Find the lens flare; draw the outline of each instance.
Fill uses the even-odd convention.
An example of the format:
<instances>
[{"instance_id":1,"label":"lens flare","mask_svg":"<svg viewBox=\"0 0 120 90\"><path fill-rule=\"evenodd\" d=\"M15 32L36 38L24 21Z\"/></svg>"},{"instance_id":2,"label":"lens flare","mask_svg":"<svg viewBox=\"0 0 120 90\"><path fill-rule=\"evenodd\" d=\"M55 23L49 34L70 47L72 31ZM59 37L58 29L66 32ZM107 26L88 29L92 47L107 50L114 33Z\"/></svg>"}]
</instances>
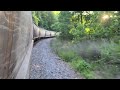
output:
<instances>
[{"instance_id":1,"label":"lens flare","mask_svg":"<svg viewBox=\"0 0 120 90\"><path fill-rule=\"evenodd\" d=\"M104 20L109 19L109 15L105 15L101 18Z\"/></svg>"}]
</instances>

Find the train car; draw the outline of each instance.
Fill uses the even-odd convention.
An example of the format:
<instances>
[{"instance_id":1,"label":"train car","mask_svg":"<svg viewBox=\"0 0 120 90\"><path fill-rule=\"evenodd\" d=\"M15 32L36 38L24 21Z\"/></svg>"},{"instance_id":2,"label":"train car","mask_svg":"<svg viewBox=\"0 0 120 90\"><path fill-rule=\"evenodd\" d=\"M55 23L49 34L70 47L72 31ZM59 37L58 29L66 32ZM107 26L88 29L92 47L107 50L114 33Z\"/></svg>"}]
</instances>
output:
<instances>
[{"instance_id":1,"label":"train car","mask_svg":"<svg viewBox=\"0 0 120 90\"><path fill-rule=\"evenodd\" d=\"M34 40L40 38L47 38L56 36L55 32L56 33L57 32L47 30L43 28L39 27L34 24L33 27L33 38Z\"/></svg>"},{"instance_id":2,"label":"train car","mask_svg":"<svg viewBox=\"0 0 120 90\"><path fill-rule=\"evenodd\" d=\"M51 31L51 37L54 37L55 36L55 32L53 31Z\"/></svg>"},{"instance_id":3,"label":"train car","mask_svg":"<svg viewBox=\"0 0 120 90\"><path fill-rule=\"evenodd\" d=\"M50 31L46 30L45 31L45 36L46 38L51 37L50 35Z\"/></svg>"},{"instance_id":4,"label":"train car","mask_svg":"<svg viewBox=\"0 0 120 90\"><path fill-rule=\"evenodd\" d=\"M44 38L45 36L45 30L44 29L39 27L40 33L40 38Z\"/></svg>"},{"instance_id":5,"label":"train car","mask_svg":"<svg viewBox=\"0 0 120 90\"><path fill-rule=\"evenodd\" d=\"M34 23L33 25L33 40L40 38L40 34L41 34L39 27L37 27Z\"/></svg>"},{"instance_id":6,"label":"train car","mask_svg":"<svg viewBox=\"0 0 120 90\"><path fill-rule=\"evenodd\" d=\"M38 39L36 38L40 38L51 37L56 36L55 32L46 30L37 26L33 23L32 16L32 15L31 11L0 11L0 79L24 79L29 78L29 70L30 58L33 46L33 40Z\"/></svg>"},{"instance_id":7,"label":"train car","mask_svg":"<svg viewBox=\"0 0 120 90\"><path fill-rule=\"evenodd\" d=\"M33 28L32 15L31 11L0 11L0 79L20 79L29 78L29 64L31 52L33 45L33 40L32 42L33 36Z\"/></svg>"}]
</instances>

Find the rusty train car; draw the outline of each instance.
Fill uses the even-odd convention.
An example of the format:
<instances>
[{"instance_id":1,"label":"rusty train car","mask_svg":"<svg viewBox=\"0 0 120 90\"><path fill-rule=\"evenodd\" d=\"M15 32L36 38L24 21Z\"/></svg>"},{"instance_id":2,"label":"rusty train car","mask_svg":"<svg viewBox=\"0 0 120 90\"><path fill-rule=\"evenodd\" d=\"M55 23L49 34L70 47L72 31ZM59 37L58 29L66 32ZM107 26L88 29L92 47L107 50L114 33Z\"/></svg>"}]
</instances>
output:
<instances>
[{"instance_id":1,"label":"rusty train car","mask_svg":"<svg viewBox=\"0 0 120 90\"><path fill-rule=\"evenodd\" d=\"M56 35L55 32L46 30L42 28L38 27L34 24L33 25L32 15L31 11L0 11L0 79L24 79L29 78L29 69L30 59L34 41L37 38L50 37L54 37Z\"/></svg>"},{"instance_id":2,"label":"rusty train car","mask_svg":"<svg viewBox=\"0 0 120 90\"><path fill-rule=\"evenodd\" d=\"M42 38L46 38L55 37L56 36L56 32L47 30L43 28L41 28L37 26L34 24L33 25L33 40L39 39Z\"/></svg>"}]
</instances>

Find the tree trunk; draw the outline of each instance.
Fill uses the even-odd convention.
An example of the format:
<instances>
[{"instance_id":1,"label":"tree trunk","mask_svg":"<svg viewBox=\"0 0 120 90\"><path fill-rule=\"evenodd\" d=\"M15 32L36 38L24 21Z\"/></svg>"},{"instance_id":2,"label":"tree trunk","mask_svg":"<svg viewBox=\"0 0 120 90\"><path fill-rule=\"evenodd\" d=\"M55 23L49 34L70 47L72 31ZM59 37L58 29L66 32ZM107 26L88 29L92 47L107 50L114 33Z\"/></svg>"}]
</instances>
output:
<instances>
[{"instance_id":1,"label":"tree trunk","mask_svg":"<svg viewBox=\"0 0 120 90\"><path fill-rule=\"evenodd\" d=\"M83 22L82 17L82 13L81 11L80 16L81 24L83 24L83 23L82 20Z\"/></svg>"}]
</instances>

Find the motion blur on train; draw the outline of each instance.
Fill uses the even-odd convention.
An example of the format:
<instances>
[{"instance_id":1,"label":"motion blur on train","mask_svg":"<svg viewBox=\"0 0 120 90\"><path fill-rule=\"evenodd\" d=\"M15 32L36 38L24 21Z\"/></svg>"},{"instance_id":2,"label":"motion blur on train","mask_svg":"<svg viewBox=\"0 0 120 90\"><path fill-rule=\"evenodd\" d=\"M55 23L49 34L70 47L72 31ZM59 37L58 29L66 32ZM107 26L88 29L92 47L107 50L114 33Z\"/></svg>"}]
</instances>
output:
<instances>
[{"instance_id":1,"label":"motion blur on train","mask_svg":"<svg viewBox=\"0 0 120 90\"><path fill-rule=\"evenodd\" d=\"M51 38L56 36L60 34L57 32L47 30L43 28L36 26L38 25L33 24L33 40L35 41L39 39L47 38Z\"/></svg>"},{"instance_id":2,"label":"motion blur on train","mask_svg":"<svg viewBox=\"0 0 120 90\"><path fill-rule=\"evenodd\" d=\"M54 37L60 34L57 32L46 30L35 25L32 18L32 12L30 11L0 11L0 79L20 79L29 78L29 67L31 58L31 54L34 42L32 41L37 39L46 38L48 38Z\"/></svg>"}]
</instances>

